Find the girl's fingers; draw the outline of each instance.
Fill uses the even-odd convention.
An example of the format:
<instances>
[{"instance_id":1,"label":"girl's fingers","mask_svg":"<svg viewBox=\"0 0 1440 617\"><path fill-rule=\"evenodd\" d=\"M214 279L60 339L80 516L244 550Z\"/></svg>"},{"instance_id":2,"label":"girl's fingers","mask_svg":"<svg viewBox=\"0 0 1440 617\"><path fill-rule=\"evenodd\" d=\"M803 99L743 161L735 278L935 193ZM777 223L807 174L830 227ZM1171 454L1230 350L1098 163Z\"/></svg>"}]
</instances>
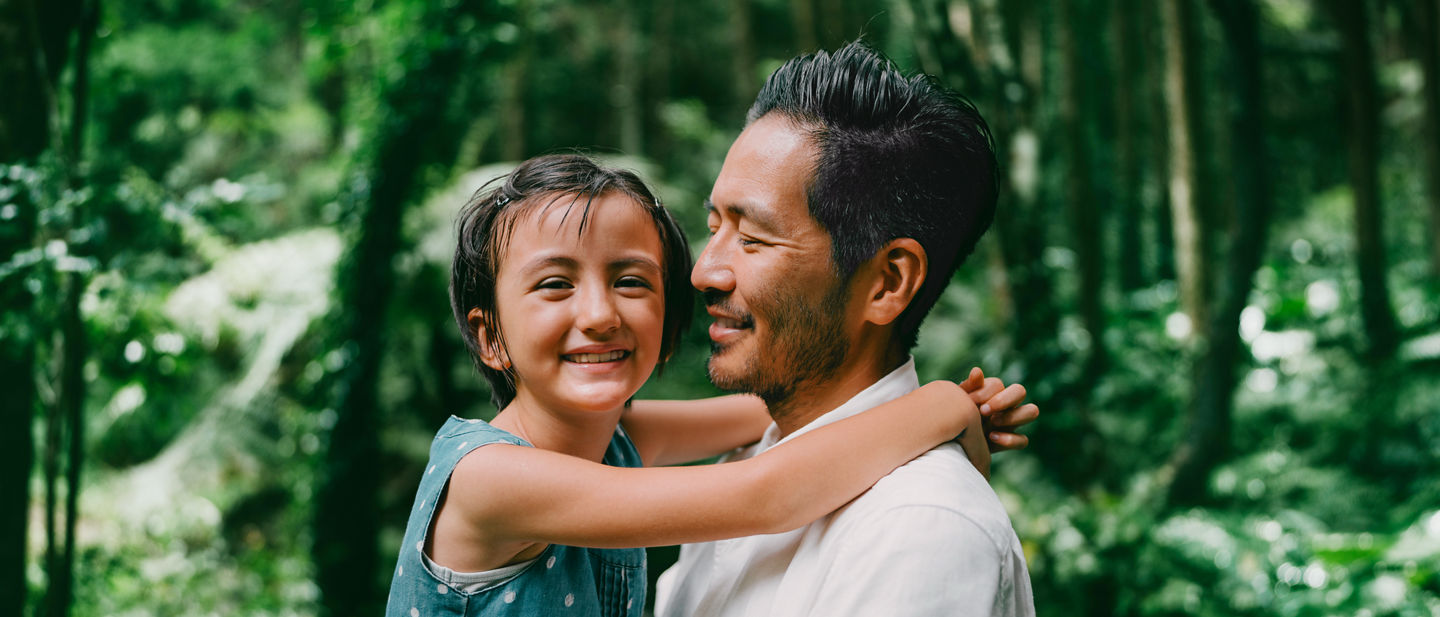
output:
<instances>
[{"instance_id":1,"label":"girl's fingers","mask_svg":"<svg viewBox=\"0 0 1440 617\"><path fill-rule=\"evenodd\" d=\"M982 404L991 400L1003 391L1003 382L998 378L991 377L984 379L983 385L977 390L969 392L974 403L981 406L980 410L983 416L989 411ZM991 406L992 409L998 409L998 407Z\"/></svg>"},{"instance_id":2,"label":"girl's fingers","mask_svg":"<svg viewBox=\"0 0 1440 617\"><path fill-rule=\"evenodd\" d=\"M980 410L983 416L993 412L1011 408L1023 401L1026 395L1026 391L1023 385L1019 384L1012 384L985 401ZM986 407L989 407L988 413Z\"/></svg>"},{"instance_id":3,"label":"girl's fingers","mask_svg":"<svg viewBox=\"0 0 1440 617\"><path fill-rule=\"evenodd\" d=\"M1028 446L1028 436L1013 433L991 432L988 436L988 441L991 452L996 452L1022 449Z\"/></svg>"},{"instance_id":4,"label":"girl's fingers","mask_svg":"<svg viewBox=\"0 0 1440 617\"><path fill-rule=\"evenodd\" d=\"M960 387L968 393L976 391L983 386L985 377L982 370L978 367L975 367L970 370L969 374L965 380L959 383Z\"/></svg>"},{"instance_id":5,"label":"girl's fingers","mask_svg":"<svg viewBox=\"0 0 1440 617\"><path fill-rule=\"evenodd\" d=\"M1032 403L1024 405L1015 409L993 413L989 418L992 429L997 428L1015 429L1030 423L1038 419L1039 413L1038 406Z\"/></svg>"}]
</instances>

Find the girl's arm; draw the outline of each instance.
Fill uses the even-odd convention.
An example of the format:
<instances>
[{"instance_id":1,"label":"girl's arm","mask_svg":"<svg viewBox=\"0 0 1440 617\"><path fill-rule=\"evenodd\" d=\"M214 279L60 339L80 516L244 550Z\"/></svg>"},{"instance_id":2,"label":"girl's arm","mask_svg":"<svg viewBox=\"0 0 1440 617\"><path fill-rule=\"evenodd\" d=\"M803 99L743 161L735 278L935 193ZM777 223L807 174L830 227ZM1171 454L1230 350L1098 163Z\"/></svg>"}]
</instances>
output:
<instances>
[{"instance_id":1,"label":"girl's arm","mask_svg":"<svg viewBox=\"0 0 1440 617\"><path fill-rule=\"evenodd\" d=\"M661 466L691 462L720 455L759 440L771 421L764 403L754 395L731 395L694 400L636 400L620 421L634 442L645 466ZM1017 429L1037 419L1040 412L1034 404L1019 406L1026 396L1024 387L1014 383L1007 387L998 378L989 378L977 367L959 384L979 407L989 453L1022 449L1028 444L1028 438L1018 433ZM975 466L984 470L988 468L988 454L983 463L978 456L971 456ZM967 452L981 452L984 448L973 448L967 445Z\"/></svg>"},{"instance_id":2,"label":"girl's arm","mask_svg":"<svg viewBox=\"0 0 1440 617\"><path fill-rule=\"evenodd\" d=\"M689 462L719 455L759 440L771 421L766 407L758 396L738 394L688 401L680 400L634 401L620 421L633 441L645 466L662 466Z\"/></svg>"},{"instance_id":3,"label":"girl's arm","mask_svg":"<svg viewBox=\"0 0 1440 617\"><path fill-rule=\"evenodd\" d=\"M857 496L890 471L961 432L983 451L977 408L956 384L934 382L905 397L797 437L751 459L717 465L653 468L616 468L549 451L503 444L481 447L463 458L452 476L445 508L457 506L475 537L489 545L517 542L541 542L604 548L650 546L707 541L790 530L817 519Z\"/></svg>"}]
</instances>

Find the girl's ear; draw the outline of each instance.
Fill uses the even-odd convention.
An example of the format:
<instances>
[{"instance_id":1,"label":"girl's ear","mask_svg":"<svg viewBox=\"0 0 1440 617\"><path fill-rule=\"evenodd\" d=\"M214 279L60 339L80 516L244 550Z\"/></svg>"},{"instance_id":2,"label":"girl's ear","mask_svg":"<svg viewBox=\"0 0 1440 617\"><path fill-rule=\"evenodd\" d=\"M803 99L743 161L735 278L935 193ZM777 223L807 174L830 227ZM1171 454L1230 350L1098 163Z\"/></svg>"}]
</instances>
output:
<instances>
[{"instance_id":1,"label":"girl's ear","mask_svg":"<svg viewBox=\"0 0 1440 617\"><path fill-rule=\"evenodd\" d=\"M468 324L476 333L481 360L487 367L500 372L504 372L512 365L498 336L492 335L498 331L498 323L492 329L492 321L484 312L477 308L472 308L467 315Z\"/></svg>"}]
</instances>

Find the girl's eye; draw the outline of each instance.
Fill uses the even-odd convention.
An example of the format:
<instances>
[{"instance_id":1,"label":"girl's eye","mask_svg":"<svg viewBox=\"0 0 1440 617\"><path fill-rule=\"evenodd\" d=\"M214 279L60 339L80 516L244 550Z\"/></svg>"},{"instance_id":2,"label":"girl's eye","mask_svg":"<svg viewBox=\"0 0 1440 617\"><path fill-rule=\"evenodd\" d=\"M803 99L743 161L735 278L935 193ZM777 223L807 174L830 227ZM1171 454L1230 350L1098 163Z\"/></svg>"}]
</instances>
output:
<instances>
[{"instance_id":1,"label":"girl's eye","mask_svg":"<svg viewBox=\"0 0 1440 617\"><path fill-rule=\"evenodd\" d=\"M616 281L616 287L636 287L649 289L653 286L646 280L640 277L634 276L625 276Z\"/></svg>"},{"instance_id":2,"label":"girl's eye","mask_svg":"<svg viewBox=\"0 0 1440 617\"><path fill-rule=\"evenodd\" d=\"M552 277L543 280L535 287L538 289L568 289L572 287L569 281L560 278Z\"/></svg>"}]
</instances>

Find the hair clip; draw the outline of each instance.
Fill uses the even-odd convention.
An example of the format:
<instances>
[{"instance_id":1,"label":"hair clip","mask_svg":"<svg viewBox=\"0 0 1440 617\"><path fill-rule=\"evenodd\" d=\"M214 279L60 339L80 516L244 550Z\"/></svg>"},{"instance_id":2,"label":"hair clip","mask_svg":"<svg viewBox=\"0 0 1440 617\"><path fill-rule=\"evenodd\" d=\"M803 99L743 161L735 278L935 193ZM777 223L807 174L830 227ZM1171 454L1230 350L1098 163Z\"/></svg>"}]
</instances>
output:
<instances>
[{"instance_id":1,"label":"hair clip","mask_svg":"<svg viewBox=\"0 0 1440 617\"><path fill-rule=\"evenodd\" d=\"M510 198L502 193L497 196L496 201L497 207L503 207L510 202Z\"/></svg>"}]
</instances>

